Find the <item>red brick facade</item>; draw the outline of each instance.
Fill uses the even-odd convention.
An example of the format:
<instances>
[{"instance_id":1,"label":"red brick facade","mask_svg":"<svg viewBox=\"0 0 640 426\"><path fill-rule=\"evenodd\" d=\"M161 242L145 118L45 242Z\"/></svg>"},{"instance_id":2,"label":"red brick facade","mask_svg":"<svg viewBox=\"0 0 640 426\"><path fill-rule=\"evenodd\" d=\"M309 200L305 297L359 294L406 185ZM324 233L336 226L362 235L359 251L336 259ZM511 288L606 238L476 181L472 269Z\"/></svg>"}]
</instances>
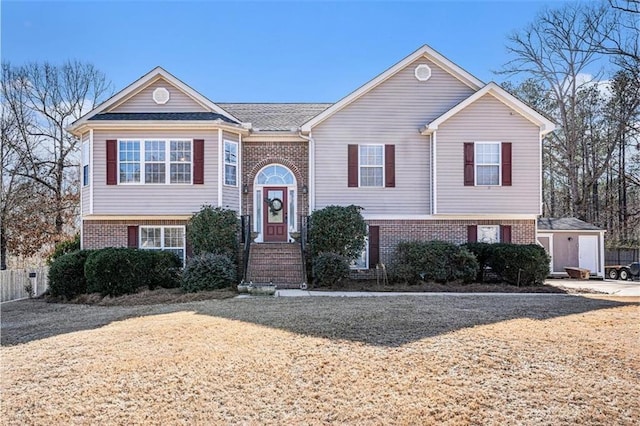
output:
<instances>
[{"instance_id":1,"label":"red brick facade","mask_svg":"<svg viewBox=\"0 0 640 426\"><path fill-rule=\"evenodd\" d=\"M308 200L307 195L303 193L302 188L309 185L308 178L308 144L304 142L243 142L242 153L242 161L243 165L242 182L248 186L248 192L243 195L243 214L253 215L254 199L254 182L257 174L264 167L270 164L280 164L288 168L294 174L297 184L297 197L298 215L308 215Z\"/></svg>"},{"instance_id":2,"label":"red brick facade","mask_svg":"<svg viewBox=\"0 0 640 426\"><path fill-rule=\"evenodd\" d=\"M98 249L106 247L127 247L128 241L128 236L127 232L128 226L143 226L150 225L167 226L186 225L187 220L93 220L91 221L83 221L83 249Z\"/></svg>"},{"instance_id":3,"label":"red brick facade","mask_svg":"<svg viewBox=\"0 0 640 426\"><path fill-rule=\"evenodd\" d=\"M379 226L380 259L381 263L388 263L397 244L403 241L420 240L424 241L435 240L440 240L452 242L456 244L462 244L467 242L467 225L510 225L512 229L511 242L515 244L526 244L535 243L535 220L406 220L399 221L387 220L371 220L367 223L372 226Z\"/></svg>"}]
</instances>

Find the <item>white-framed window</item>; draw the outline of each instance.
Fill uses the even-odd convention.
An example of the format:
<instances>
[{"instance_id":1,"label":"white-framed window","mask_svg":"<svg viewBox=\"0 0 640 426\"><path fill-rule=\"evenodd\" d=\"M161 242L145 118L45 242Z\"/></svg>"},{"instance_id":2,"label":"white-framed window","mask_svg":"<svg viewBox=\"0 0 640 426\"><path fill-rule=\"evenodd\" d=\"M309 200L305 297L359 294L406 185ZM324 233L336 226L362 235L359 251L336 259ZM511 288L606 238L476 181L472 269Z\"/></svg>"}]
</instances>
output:
<instances>
[{"instance_id":1,"label":"white-framed window","mask_svg":"<svg viewBox=\"0 0 640 426\"><path fill-rule=\"evenodd\" d=\"M359 187L384 187L384 145L359 145Z\"/></svg>"},{"instance_id":2,"label":"white-framed window","mask_svg":"<svg viewBox=\"0 0 640 426\"><path fill-rule=\"evenodd\" d=\"M224 143L224 184L230 186L237 186L237 175L238 153L238 143L236 142L225 140Z\"/></svg>"},{"instance_id":3,"label":"white-framed window","mask_svg":"<svg viewBox=\"0 0 640 426\"><path fill-rule=\"evenodd\" d=\"M184 265L186 252L185 226L140 226L140 235L139 248L150 250L163 250L172 252L178 255Z\"/></svg>"},{"instance_id":4,"label":"white-framed window","mask_svg":"<svg viewBox=\"0 0 640 426\"><path fill-rule=\"evenodd\" d=\"M82 186L89 186L89 174L90 152L90 146L88 141L82 142Z\"/></svg>"},{"instance_id":5,"label":"white-framed window","mask_svg":"<svg viewBox=\"0 0 640 426\"><path fill-rule=\"evenodd\" d=\"M477 186L497 186L501 184L500 180L501 172L501 142L475 142L475 181Z\"/></svg>"},{"instance_id":6,"label":"white-framed window","mask_svg":"<svg viewBox=\"0 0 640 426\"><path fill-rule=\"evenodd\" d=\"M477 225L477 241L484 243L496 243L500 242L500 234L499 225Z\"/></svg>"},{"instance_id":7,"label":"white-framed window","mask_svg":"<svg viewBox=\"0 0 640 426\"><path fill-rule=\"evenodd\" d=\"M118 143L118 156L119 184L126 184L133 183L140 184L190 184L192 180L192 140L180 139L154 139L130 140L120 139Z\"/></svg>"},{"instance_id":8,"label":"white-framed window","mask_svg":"<svg viewBox=\"0 0 640 426\"><path fill-rule=\"evenodd\" d=\"M350 262L350 268L355 270L359 270L368 269L369 267L368 262L369 264L369 240L368 235L365 238L365 246L363 250L358 257Z\"/></svg>"}]
</instances>

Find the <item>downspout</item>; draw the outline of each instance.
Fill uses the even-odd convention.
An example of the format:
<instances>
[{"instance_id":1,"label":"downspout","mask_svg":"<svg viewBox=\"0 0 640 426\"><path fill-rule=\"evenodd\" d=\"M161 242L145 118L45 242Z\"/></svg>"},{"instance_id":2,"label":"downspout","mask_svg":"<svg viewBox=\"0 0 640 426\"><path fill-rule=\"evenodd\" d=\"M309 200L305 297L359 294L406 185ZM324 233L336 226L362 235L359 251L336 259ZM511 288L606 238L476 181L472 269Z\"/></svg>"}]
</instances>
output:
<instances>
[{"instance_id":1,"label":"downspout","mask_svg":"<svg viewBox=\"0 0 640 426\"><path fill-rule=\"evenodd\" d=\"M218 132L218 195L217 206L222 208L223 202L223 180L224 160L223 131L219 127Z\"/></svg>"},{"instance_id":2,"label":"downspout","mask_svg":"<svg viewBox=\"0 0 640 426\"><path fill-rule=\"evenodd\" d=\"M431 134L432 144L432 160L433 168L432 166L433 176L432 182L433 190L433 215L437 215L437 156L436 158L437 150L437 131L435 131Z\"/></svg>"},{"instance_id":3,"label":"downspout","mask_svg":"<svg viewBox=\"0 0 640 426\"><path fill-rule=\"evenodd\" d=\"M311 131L308 137L304 136L301 132L298 132L298 136L308 142L308 174L309 172L308 181L308 215L310 215L315 207L315 141L313 137Z\"/></svg>"}]
</instances>

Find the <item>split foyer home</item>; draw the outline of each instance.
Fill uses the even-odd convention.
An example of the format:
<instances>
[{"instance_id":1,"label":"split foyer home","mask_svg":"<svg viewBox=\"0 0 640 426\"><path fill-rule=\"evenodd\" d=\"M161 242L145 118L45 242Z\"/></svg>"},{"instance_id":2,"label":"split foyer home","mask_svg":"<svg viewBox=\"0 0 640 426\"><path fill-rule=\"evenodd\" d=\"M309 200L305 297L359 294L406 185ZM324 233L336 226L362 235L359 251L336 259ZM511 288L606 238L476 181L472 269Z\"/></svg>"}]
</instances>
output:
<instances>
[{"instance_id":1,"label":"split foyer home","mask_svg":"<svg viewBox=\"0 0 640 426\"><path fill-rule=\"evenodd\" d=\"M422 47L334 104L214 103L160 67L155 68L71 125L69 130L82 141L81 246L90 250L111 245L170 250L186 258L188 243L185 237L186 221L205 204L232 209L250 220L253 235L249 258L249 279L255 282L271 281L296 287L303 279L296 265L287 268L285 258L300 258L300 245L292 243L299 235L310 212L331 205L360 205L369 230L366 252L352 266L364 272L388 261L397 243L404 240L443 240L459 243L470 241L536 243L537 219L541 212L541 138L555 128L552 122L492 82L485 84L428 46Z\"/></svg>"}]
</instances>

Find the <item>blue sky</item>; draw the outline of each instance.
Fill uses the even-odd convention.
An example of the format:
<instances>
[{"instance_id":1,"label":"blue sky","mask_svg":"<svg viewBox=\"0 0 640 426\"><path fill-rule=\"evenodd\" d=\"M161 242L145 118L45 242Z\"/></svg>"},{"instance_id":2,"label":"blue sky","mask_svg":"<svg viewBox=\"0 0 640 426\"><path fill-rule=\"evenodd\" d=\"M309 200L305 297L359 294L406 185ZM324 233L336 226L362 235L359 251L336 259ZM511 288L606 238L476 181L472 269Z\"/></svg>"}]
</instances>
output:
<instances>
[{"instance_id":1,"label":"blue sky","mask_svg":"<svg viewBox=\"0 0 640 426\"><path fill-rule=\"evenodd\" d=\"M562 5L561 1L490 1L338 2L308 2L126 1L47 1L43 2L3 0L1 4L1 60L17 64L33 61L62 62L67 59L76 59L93 63L106 74L116 90L120 90L158 64L215 102L335 102L414 51L423 44L427 44L483 81L500 81L504 78L491 73L508 60L505 48L507 34L530 23L541 9Z\"/></svg>"}]
</instances>

